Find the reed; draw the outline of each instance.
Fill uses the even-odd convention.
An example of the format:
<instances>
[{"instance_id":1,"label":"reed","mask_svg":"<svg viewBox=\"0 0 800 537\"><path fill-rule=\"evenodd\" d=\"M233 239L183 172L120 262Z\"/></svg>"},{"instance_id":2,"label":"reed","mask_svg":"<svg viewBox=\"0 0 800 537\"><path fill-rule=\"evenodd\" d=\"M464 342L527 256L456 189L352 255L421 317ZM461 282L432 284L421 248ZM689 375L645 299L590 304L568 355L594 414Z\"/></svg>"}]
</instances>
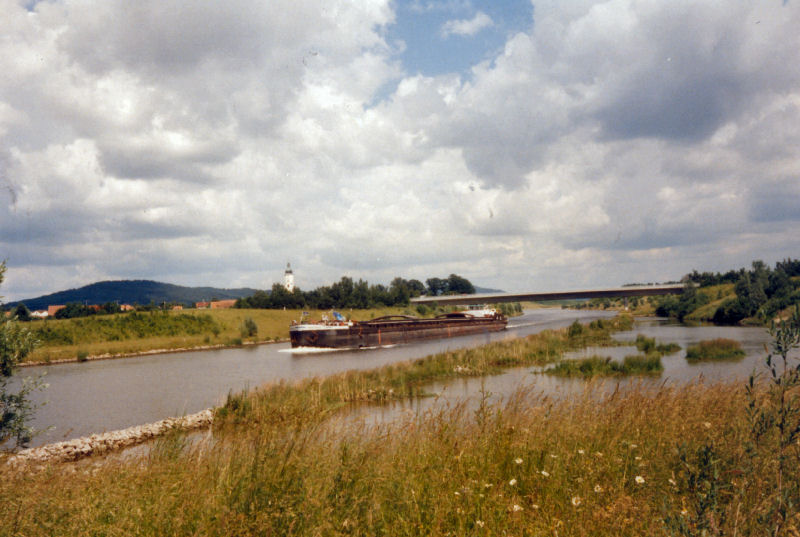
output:
<instances>
[{"instance_id":1,"label":"reed","mask_svg":"<svg viewBox=\"0 0 800 537\"><path fill-rule=\"evenodd\" d=\"M626 356L622 362L613 361L610 357L601 357L597 356L576 360L568 360L560 362L553 367L546 370L545 373L557 376L568 377L582 377L587 378L595 376L620 376L627 375L660 374L663 369L659 353L652 353L647 355L634 355Z\"/></svg>"},{"instance_id":2,"label":"reed","mask_svg":"<svg viewBox=\"0 0 800 537\"><path fill-rule=\"evenodd\" d=\"M0 463L0 534L7 535L392 535L699 535L711 525L719 536L764 534L764 513L781 489L775 470L781 435L760 433L754 444L748 410L769 405L768 392L756 383L749 393L734 384L615 388L600 382L588 382L583 393L553 399L524 386L503 401L484 393L472 404L463 402L404 417L381 427L341 418L337 410L354 401L384 400L406 387L408 396L422 390L424 380L459 374L479 374L505 363L548 363L582 339L603 341L609 333L568 334L562 330L369 371L274 385L228 397L212 435L196 440L177 433L158 439L146 456L116 457L17 470ZM799 465L787 465L780 477L788 483L800 480ZM797 518L791 518L776 534L793 536L798 530Z\"/></svg>"},{"instance_id":3,"label":"reed","mask_svg":"<svg viewBox=\"0 0 800 537\"><path fill-rule=\"evenodd\" d=\"M687 361L692 362L718 360L724 360L737 359L742 357L746 354L738 341L722 338L715 338L717 339L701 341L696 345L692 345L687 348L686 357Z\"/></svg>"},{"instance_id":4,"label":"reed","mask_svg":"<svg viewBox=\"0 0 800 537\"><path fill-rule=\"evenodd\" d=\"M679 388L608 390L604 384L590 383L581 395L555 400L523 388L504 401L481 398L475 408L462 403L402 419L389 426L370 427L362 423L338 424L319 414L318 407L294 407L294 414L264 416L216 434L213 441L188 442L181 434L160 439L147 457L59 465L25 473L0 469L0 533L11 535L77 534L136 535L447 535L537 535L670 535L666 521L697 519L699 504L693 494L702 461L694 454L712 445L711 463L724 483L712 483L720 492L714 511L699 513L715 517L721 534L760 534L759 514L775 477L769 439L759 446L755 457L749 457L740 442L747 434L746 398L740 386L696 384ZM785 479L800 479L796 464ZM797 530L796 520L784 533Z\"/></svg>"},{"instance_id":5,"label":"reed","mask_svg":"<svg viewBox=\"0 0 800 537\"><path fill-rule=\"evenodd\" d=\"M681 349L680 345L671 342L669 343L656 343L655 338L650 338L638 333L634 343L638 350L646 354L656 353L661 356L675 353Z\"/></svg>"}]
</instances>

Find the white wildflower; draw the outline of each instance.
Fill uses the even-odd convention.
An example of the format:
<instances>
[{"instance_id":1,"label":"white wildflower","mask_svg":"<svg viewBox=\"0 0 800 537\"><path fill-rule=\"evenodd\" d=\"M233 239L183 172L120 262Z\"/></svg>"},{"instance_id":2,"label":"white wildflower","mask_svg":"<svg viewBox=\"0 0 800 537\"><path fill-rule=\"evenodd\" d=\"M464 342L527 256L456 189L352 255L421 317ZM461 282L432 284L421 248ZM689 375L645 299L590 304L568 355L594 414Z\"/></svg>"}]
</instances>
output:
<instances>
[{"instance_id":1,"label":"white wildflower","mask_svg":"<svg viewBox=\"0 0 800 537\"><path fill-rule=\"evenodd\" d=\"M578 507L582 502L581 498L578 496L573 496L571 499L571 504L576 507Z\"/></svg>"},{"instance_id":2,"label":"white wildflower","mask_svg":"<svg viewBox=\"0 0 800 537\"><path fill-rule=\"evenodd\" d=\"M641 476L638 476L638 474L635 478L635 482L638 484L642 484L645 483L645 479Z\"/></svg>"},{"instance_id":3,"label":"white wildflower","mask_svg":"<svg viewBox=\"0 0 800 537\"><path fill-rule=\"evenodd\" d=\"M517 484L517 480L514 478L513 478L509 481L509 485L511 486L515 486Z\"/></svg>"},{"instance_id":4,"label":"white wildflower","mask_svg":"<svg viewBox=\"0 0 800 537\"><path fill-rule=\"evenodd\" d=\"M518 465L522 464L523 460L523 459L518 457L513 461Z\"/></svg>"}]
</instances>

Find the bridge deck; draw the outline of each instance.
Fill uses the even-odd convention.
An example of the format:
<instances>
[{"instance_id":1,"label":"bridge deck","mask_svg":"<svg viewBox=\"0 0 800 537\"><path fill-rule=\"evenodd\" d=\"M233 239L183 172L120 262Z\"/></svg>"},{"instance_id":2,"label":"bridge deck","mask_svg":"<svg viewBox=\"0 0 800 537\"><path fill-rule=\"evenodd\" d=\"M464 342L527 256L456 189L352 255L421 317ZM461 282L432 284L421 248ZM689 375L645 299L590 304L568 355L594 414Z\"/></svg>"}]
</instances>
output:
<instances>
[{"instance_id":1,"label":"bridge deck","mask_svg":"<svg viewBox=\"0 0 800 537\"><path fill-rule=\"evenodd\" d=\"M445 295L441 296L413 298L409 301L413 304L428 304L433 303L455 305L490 303L531 301L533 302L578 299L649 296L673 294L680 294L684 288L684 284L671 284L667 285L634 286L604 289L536 293L494 293L463 295Z\"/></svg>"}]
</instances>

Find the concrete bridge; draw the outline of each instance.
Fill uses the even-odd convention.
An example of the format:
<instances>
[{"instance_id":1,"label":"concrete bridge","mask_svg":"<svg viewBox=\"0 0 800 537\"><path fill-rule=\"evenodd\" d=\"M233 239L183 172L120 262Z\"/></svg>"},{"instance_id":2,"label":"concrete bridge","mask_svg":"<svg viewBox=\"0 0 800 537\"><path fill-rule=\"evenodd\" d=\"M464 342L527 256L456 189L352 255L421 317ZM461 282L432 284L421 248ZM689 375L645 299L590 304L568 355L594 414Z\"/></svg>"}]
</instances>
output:
<instances>
[{"instance_id":1,"label":"concrete bridge","mask_svg":"<svg viewBox=\"0 0 800 537\"><path fill-rule=\"evenodd\" d=\"M428 296L409 299L412 304L427 304L436 303L442 305L464 305L473 304L528 301L535 302L580 299L652 296L674 294L680 294L684 288L684 284L631 286L616 288L538 293L493 293L462 295L444 295L432 297Z\"/></svg>"}]
</instances>

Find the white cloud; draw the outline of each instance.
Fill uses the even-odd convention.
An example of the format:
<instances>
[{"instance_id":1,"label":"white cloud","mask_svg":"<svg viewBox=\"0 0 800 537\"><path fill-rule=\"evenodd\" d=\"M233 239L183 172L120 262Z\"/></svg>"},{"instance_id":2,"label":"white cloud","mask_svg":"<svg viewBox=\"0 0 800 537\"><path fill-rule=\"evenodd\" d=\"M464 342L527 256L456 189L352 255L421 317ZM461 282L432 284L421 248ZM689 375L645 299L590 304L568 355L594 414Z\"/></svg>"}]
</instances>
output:
<instances>
[{"instance_id":1,"label":"white cloud","mask_svg":"<svg viewBox=\"0 0 800 537\"><path fill-rule=\"evenodd\" d=\"M792 3L724 5L681 2L538 2L532 30L509 36L502 51L472 68L471 74L426 77L399 63L396 50L385 42L386 28L395 22L392 2L297 2L193 4L182 2L39 2L31 13L12 0L0 0L0 142L0 259L8 259L9 271L1 293L14 300L104 279L149 278L189 285L269 287L291 260L301 287L307 289L348 275L385 283L395 276L422 278L459 273L482 285L512 290L539 290L673 279L693 269L721 270L798 255L800 118L799 11ZM472 35L491 20L481 16L449 26L448 35ZM419 3L421 14L448 6Z\"/></svg>"},{"instance_id":2,"label":"white cloud","mask_svg":"<svg viewBox=\"0 0 800 537\"><path fill-rule=\"evenodd\" d=\"M462 36L474 36L482 30L493 25L492 19L482 11L478 11L472 19L468 19L450 20L444 23L441 28L440 33L443 39L453 35Z\"/></svg>"}]
</instances>

